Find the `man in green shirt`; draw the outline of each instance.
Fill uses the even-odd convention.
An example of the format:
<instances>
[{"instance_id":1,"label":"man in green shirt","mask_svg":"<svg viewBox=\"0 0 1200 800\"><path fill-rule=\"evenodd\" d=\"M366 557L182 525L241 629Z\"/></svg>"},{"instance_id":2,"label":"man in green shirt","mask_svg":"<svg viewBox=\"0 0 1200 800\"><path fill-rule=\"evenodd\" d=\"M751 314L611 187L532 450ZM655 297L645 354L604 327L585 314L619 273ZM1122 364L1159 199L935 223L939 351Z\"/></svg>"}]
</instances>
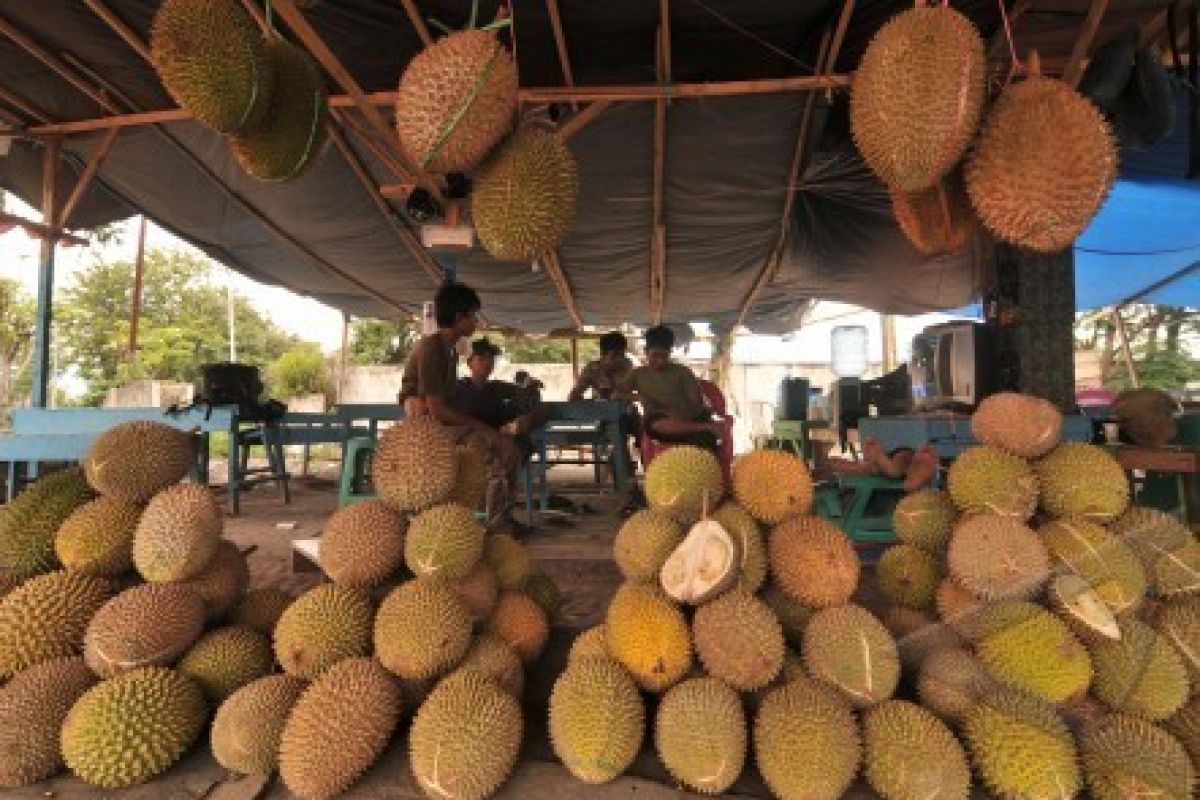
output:
<instances>
[{"instance_id":1,"label":"man in green shirt","mask_svg":"<svg viewBox=\"0 0 1200 800\"><path fill-rule=\"evenodd\" d=\"M619 394L641 402L646 412L644 428L653 438L664 442L693 445L716 451L719 439L724 430L723 423L716 421L705 405L699 381L689 368L670 359L675 341L674 333L666 326L658 326L648 330L645 335L646 365L633 370Z\"/></svg>"}]
</instances>

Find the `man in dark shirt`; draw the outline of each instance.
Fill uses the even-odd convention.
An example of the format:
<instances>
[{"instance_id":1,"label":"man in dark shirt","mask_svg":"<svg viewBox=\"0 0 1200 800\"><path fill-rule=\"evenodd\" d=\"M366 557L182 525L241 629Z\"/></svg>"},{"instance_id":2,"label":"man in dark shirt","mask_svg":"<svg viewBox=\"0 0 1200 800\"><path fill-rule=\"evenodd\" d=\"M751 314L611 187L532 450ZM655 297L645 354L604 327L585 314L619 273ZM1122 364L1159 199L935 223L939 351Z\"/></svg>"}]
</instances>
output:
<instances>
[{"instance_id":1,"label":"man in dark shirt","mask_svg":"<svg viewBox=\"0 0 1200 800\"><path fill-rule=\"evenodd\" d=\"M514 383L492 379L497 358L501 353L501 349L484 337L474 341L468 362L469 376L459 379L456 389L455 404L457 409L507 436L513 436L524 458L528 458L532 451L532 443L528 435L529 431L545 422L545 414L540 406L526 407L526 392Z\"/></svg>"},{"instance_id":2,"label":"man in dark shirt","mask_svg":"<svg viewBox=\"0 0 1200 800\"><path fill-rule=\"evenodd\" d=\"M521 454L512 437L502 436L495 427L461 410L456 400L458 386L456 346L460 340L473 334L477 327L481 302L476 292L463 284L446 284L435 295L435 316L439 331L422 338L409 357L404 369L399 400L409 419L429 414L449 428L459 443L468 446L470 452L485 453L489 478L487 506L489 527L495 530L513 530L517 525L511 516L512 492L521 461Z\"/></svg>"}]
</instances>

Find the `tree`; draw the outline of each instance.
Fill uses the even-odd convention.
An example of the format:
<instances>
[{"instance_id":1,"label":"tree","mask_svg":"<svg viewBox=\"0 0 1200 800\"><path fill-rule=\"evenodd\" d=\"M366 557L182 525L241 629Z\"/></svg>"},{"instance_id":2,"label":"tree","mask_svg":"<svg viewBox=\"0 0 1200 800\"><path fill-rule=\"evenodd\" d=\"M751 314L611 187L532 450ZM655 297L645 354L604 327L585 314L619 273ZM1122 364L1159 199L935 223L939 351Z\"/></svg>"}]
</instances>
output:
<instances>
[{"instance_id":1,"label":"tree","mask_svg":"<svg viewBox=\"0 0 1200 800\"><path fill-rule=\"evenodd\" d=\"M404 364L419 338L418 328L412 320L389 321L373 319L355 319L351 324L349 359L352 364L360 366Z\"/></svg>"},{"instance_id":2,"label":"tree","mask_svg":"<svg viewBox=\"0 0 1200 800\"><path fill-rule=\"evenodd\" d=\"M89 387L85 402L97 404L109 388L142 378L196 383L203 364L228 360L229 342L226 289L215 284L209 262L189 252L150 250L145 255L137 357L131 359L128 347L134 264L127 261L109 262L97 261L77 276L74 285L64 290L56 325L63 344L64 364L74 365ZM244 297L234 296L234 311L238 361L262 367L275 360L296 341L258 312Z\"/></svg>"},{"instance_id":3,"label":"tree","mask_svg":"<svg viewBox=\"0 0 1200 800\"><path fill-rule=\"evenodd\" d=\"M286 400L313 394L329 394L331 386L330 373L327 360L317 345L309 342L298 342L272 362L267 371L268 384L272 394Z\"/></svg>"},{"instance_id":4,"label":"tree","mask_svg":"<svg viewBox=\"0 0 1200 800\"><path fill-rule=\"evenodd\" d=\"M6 411L12 408L21 389L27 392L29 383L28 368L31 360L34 323L36 308L35 302L23 292L18 280L3 278L0 282L0 409Z\"/></svg>"},{"instance_id":5,"label":"tree","mask_svg":"<svg viewBox=\"0 0 1200 800\"><path fill-rule=\"evenodd\" d=\"M509 362L517 364L565 364L571 362L570 340L566 339L537 338L516 334L493 334L484 334L500 346ZM579 357L581 365L599 356L599 348L597 341L592 339L579 339Z\"/></svg>"},{"instance_id":6,"label":"tree","mask_svg":"<svg viewBox=\"0 0 1200 800\"><path fill-rule=\"evenodd\" d=\"M1200 363L1195 356L1195 344L1188 345L1200 334L1200 313L1196 309L1148 304L1133 304L1121 310L1135 366L1142 386L1176 390L1191 381L1200 380ZM1116 389L1128 388L1132 383L1125 360L1120 351L1120 342L1110 309L1081 314L1076 323L1077 347L1099 350L1101 371L1105 386Z\"/></svg>"}]
</instances>

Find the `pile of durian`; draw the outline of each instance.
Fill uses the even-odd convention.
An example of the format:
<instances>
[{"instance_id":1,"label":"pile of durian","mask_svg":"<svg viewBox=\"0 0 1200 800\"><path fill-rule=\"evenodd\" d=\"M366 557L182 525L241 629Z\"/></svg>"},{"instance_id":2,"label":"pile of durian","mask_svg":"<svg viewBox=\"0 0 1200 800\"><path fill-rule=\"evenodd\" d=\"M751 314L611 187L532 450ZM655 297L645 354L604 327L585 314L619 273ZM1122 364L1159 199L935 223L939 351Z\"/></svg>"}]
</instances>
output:
<instances>
[{"instance_id":1,"label":"pile of durian","mask_svg":"<svg viewBox=\"0 0 1200 800\"><path fill-rule=\"evenodd\" d=\"M400 76L395 114L396 148L413 166L433 175L470 174L474 179L471 213L483 248L499 260L530 261L549 254L563 241L574 218L579 176L571 150L554 132L528 120L514 127L518 114L518 73L513 57L497 36L495 26L471 28L446 34L416 55ZM246 174L261 181L286 181L300 176L320 155L327 133L326 89L322 73L305 50L288 42L276 30L261 30L239 0L164 0L156 12L150 38L150 56L165 90L197 121L226 136L233 156Z\"/></svg>"},{"instance_id":2,"label":"pile of durian","mask_svg":"<svg viewBox=\"0 0 1200 800\"><path fill-rule=\"evenodd\" d=\"M439 424L421 419L388 429L379 442L373 477L380 497L343 508L328 521L321 541L320 564L330 580L294 599L272 587L249 592L245 556L223 536L223 514L206 487L180 482L194 460L193 437L165 425L140 421L117 426L98 439L81 468L54 473L33 484L0 516L0 566L5 579L0 607L0 769L0 787L31 785L67 768L88 783L110 790L143 783L167 770L209 734L213 756L225 768L243 774L279 773L292 794L305 799L331 798L346 790L384 753L406 711L415 713L409 743L414 776L431 797L484 797L503 783L514 765L524 725L519 703L526 667L540 656L560 596L523 547L509 536L488 536L472 511L487 484L477 453L457 447Z\"/></svg>"},{"instance_id":3,"label":"pile of durian","mask_svg":"<svg viewBox=\"0 0 1200 800\"><path fill-rule=\"evenodd\" d=\"M646 477L650 509L629 519L616 536L613 554L625 578L602 624L579 635L550 701L550 731L556 755L579 781L610 782L632 766L648 729L662 765L689 791L727 792L753 761L770 792L783 800L839 799L861 778L887 800L968 797L974 784L1008 798L1070 798L1088 791L1098 799L1192 798L1200 749L1200 542L1182 523L1161 512L1129 506L1130 490L1121 466L1101 447L1060 440L1062 417L1047 401L1007 392L985 400L971 422L980 445L963 453L949 469L947 491L925 490L906 496L894 512L899 543L885 551L874 570L862 569L856 551L837 527L809 514L813 487L802 462L777 451L756 451L735 461L728 499L716 459L697 448L675 447L654 461Z\"/></svg>"}]
</instances>

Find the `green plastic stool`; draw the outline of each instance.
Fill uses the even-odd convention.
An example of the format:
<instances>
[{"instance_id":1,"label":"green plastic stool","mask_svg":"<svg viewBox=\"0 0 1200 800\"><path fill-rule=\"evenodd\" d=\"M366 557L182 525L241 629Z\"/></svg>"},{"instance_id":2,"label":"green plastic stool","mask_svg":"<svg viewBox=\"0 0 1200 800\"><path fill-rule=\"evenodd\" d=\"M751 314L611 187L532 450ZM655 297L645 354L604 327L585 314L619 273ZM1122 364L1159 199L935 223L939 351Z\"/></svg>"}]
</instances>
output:
<instances>
[{"instance_id":1,"label":"green plastic stool","mask_svg":"<svg viewBox=\"0 0 1200 800\"><path fill-rule=\"evenodd\" d=\"M376 446L375 440L368 437L358 437L347 440L344 446L342 469L339 490L339 507L343 507L362 500L371 499L377 496L375 492L364 488L369 484L368 477L369 465Z\"/></svg>"},{"instance_id":2,"label":"green plastic stool","mask_svg":"<svg viewBox=\"0 0 1200 800\"><path fill-rule=\"evenodd\" d=\"M818 486L816 493L816 514L838 525L856 546L893 544L897 541L892 522L893 503L886 503L887 511L880 513L878 503L886 495L904 495L903 482L872 475L840 475L835 481Z\"/></svg>"},{"instance_id":3,"label":"green plastic stool","mask_svg":"<svg viewBox=\"0 0 1200 800\"><path fill-rule=\"evenodd\" d=\"M776 449L791 453L802 460L807 462L811 457L811 447L808 434L808 423L803 421L775 420L772 424L772 432L766 443L766 449Z\"/></svg>"}]
</instances>

